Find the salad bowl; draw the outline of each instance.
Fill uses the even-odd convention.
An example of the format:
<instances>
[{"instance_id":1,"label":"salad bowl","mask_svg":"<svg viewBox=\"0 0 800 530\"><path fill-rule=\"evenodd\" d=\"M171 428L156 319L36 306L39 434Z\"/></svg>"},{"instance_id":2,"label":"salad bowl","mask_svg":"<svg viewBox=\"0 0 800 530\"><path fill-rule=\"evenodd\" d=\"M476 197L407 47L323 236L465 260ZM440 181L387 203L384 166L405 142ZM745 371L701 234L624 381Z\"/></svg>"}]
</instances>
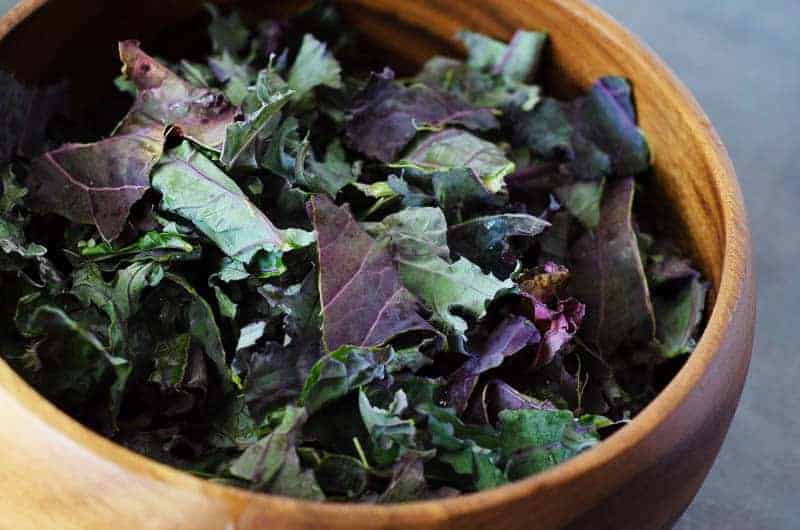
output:
<instances>
[{"instance_id":1,"label":"salad bowl","mask_svg":"<svg viewBox=\"0 0 800 530\"><path fill-rule=\"evenodd\" d=\"M690 93L645 45L600 10L580 0L342 0L338 2L347 21L363 33L373 52L401 70L417 66L435 53L460 52L453 35L464 27L506 40L518 28L548 31L550 38L542 81L558 96L574 96L597 77L608 74L624 76L634 84L640 124L656 154L654 171L660 197L675 215L674 232L712 283L711 311L704 334L685 365L667 387L641 414L597 447L541 474L489 491L453 498L387 506L326 504L248 492L202 480L139 456L88 430L50 404L0 360L0 528L23 530L189 529L196 530L390 530L524 530L653 530L670 528L690 504L713 463L737 406L749 364L755 318L755 285L748 222L733 167L716 132ZM118 71L115 50L117 40L135 38L166 54L188 54L203 38L202 3L194 0L24 0L0 20L0 66L27 82L69 81L76 93L101 97ZM255 0L234 2L248 20L290 12L303 2Z\"/></svg>"}]
</instances>

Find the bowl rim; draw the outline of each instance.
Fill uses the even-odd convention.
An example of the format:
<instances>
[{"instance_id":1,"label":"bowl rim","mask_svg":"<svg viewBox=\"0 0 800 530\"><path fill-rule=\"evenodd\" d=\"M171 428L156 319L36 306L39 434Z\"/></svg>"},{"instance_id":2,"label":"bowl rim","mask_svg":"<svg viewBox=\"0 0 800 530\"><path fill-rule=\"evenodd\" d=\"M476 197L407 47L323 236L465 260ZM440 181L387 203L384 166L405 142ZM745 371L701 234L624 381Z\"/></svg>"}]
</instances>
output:
<instances>
[{"instance_id":1,"label":"bowl rim","mask_svg":"<svg viewBox=\"0 0 800 530\"><path fill-rule=\"evenodd\" d=\"M196 489L211 497L235 499L243 505L268 501L295 510L310 510L320 517L376 517L400 521L423 510L433 520L446 520L458 516L497 508L512 501L532 496L538 491L563 485L588 472L602 467L645 438L665 419L675 411L704 375L720 349L734 311L738 306L752 270L751 242L744 202L731 160L718 134L694 97L673 72L645 43L611 16L585 0L549 0L563 10L569 11L593 31L610 41L625 40L631 57L640 63L640 67L658 71L665 90L677 95L685 110L685 119L695 135L705 139L700 146L703 157L714 170L708 176L711 189L721 198L724 235L722 270L713 308L704 332L686 363L669 383L631 422L594 448L539 474L495 488L449 498L383 505L373 505L326 501L310 501L251 491L210 482L138 454L92 431L67 415L39 394L12 370L4 360L0 359L0 378L24 389L35 403L36 410L28 408L27 412L48 424L53 423L53 414L61 427L68 427L71 435L90 441L92 446L81 444L99 458L120 465L126 473L174 486ZM51 0L21 0L0 19L0 42L4 39Z\"/></svg>"}]
</instances>

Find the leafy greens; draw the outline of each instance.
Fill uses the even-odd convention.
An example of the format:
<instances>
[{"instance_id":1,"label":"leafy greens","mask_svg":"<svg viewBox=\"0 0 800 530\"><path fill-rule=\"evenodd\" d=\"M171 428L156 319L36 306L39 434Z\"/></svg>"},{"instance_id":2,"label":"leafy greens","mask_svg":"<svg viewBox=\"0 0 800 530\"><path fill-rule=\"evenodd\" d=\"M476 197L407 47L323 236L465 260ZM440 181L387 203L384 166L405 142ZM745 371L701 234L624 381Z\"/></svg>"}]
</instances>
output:
<instances>
[{"instance_id":1,"label":"leafy greens","mask_svg":"<svg viewBox=\"0 0 800 530\"><path fill-rule=\"evenodd\" d=\"M574 101L557 100L533 83L547 39L544 33L520 30L506 43L478 33L461 32L467 58L432 57L415 77L397 78L392 69L362 73L353 46L358 42L331 8L317 6L295 17L248 27L238 15L209 6L211 55L170 64L146 54L135 40L119 43L123 75L115 81L130 109L105 136L56 127L69 115L65 84L31 88L0 71L0 288L0 353L27 381L69 414L124 446L199 476L244 488L305 499L384 503L440 498L490 488L533 475L593 447L647 404L695 347L703 325L709 285L640 205L654 196L647 180L652 155L636 120L632 86L620 77L604 77Z\"/></svg>"}]
</instances>

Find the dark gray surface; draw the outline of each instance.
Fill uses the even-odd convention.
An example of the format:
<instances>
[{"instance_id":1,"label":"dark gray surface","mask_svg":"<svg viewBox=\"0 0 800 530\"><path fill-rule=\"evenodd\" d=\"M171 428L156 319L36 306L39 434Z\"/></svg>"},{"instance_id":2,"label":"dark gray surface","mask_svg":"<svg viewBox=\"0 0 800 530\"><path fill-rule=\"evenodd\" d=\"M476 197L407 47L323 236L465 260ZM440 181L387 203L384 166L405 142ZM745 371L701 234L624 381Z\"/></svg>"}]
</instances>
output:
<instances>
[{"instance_id":1,"label":"dark gray surface","mask_svg":"<svg viewBox=\"0 0 800 530\"><path fill-rule=\"evenodd\" d=\"M718 529L745 530L800 530L800 459L798 405L800 314L796 305L800 300L800 113L800 0L595 0L656 50L693 92L720 133L734 161L746 201L752 229L758 278L758 323L750 373L739 409L718 459L699 495L676 528L680 530Z\"/></svg>"},{"instance_id":2,"label":"dark gray surface","mask_svg":"<svg viewBox=\"0 0 800 530\"><path fill-rule=\"evenodd\" d=\"M800 266L800 114L800 0L595 0L635 32L659 53L694 93L726 143L735 164L749 210L758 272L759 314L755 348L748 383L729 435L705 486L676 528L680 530L800 530L800 422L797 415L800 360L797 344L800 333ZM0 13L15 3L11 0L0 0Z\"/></svg>"}]
</instances>

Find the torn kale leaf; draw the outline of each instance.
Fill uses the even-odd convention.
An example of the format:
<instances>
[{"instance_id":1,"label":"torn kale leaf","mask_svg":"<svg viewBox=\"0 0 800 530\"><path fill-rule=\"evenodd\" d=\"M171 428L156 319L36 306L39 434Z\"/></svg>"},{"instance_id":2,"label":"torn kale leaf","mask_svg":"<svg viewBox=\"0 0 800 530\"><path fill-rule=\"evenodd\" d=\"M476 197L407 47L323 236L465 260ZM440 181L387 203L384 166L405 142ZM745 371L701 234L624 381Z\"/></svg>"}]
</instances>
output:
<instances>
[{"instance_id":1,"label":"torn kale leaf","mask_svg":"<svg viewBox=\"0 0 800 530\"><path fill-rule=\"evenodd\" d=\"M405 86L394 80L394 72L388 69L379 74L373 74L365 88L355 96L352 106L349 110L351 117L346 127L345 136L350 147L365 155L387 163L395 161L401 152L415 136L420 128L439 128L449 125L458 125L478 131L496 128L498 124L491 112L486 109L475 109L456 97L422 85Z\"/></svg>"},{"instance_id":2,"label":"torn kale leaf","mask_svg":"<svg viewBox=\"0 0 800 530\"><path fill-rule=\"evenodd\" d=\"M598 229L594 232L587 232L575 243L571 251L572 277L570 288L575 297L587 304L587 318L581 330L585 340L605 355L610 355L625 341L646 341L654 336L655 326L652 303L632 223L632 210L634 191L634 179L629 178L616 181L608 191L603 201Z\"/></svg>"},{"instance_id":3,"label":"torn kale leaf","mask_svg":"<svg viewBox=\"0 0 800 530\"><path fill-rule=\"evenodd\" d=\"M175 127L181 135L209 149L219 150L224 142L226 129L234 120L240 110L225 99L223 95L215 90L193 87L163 65L142 51L137 41L122 41L119 46L120 57L124 65L124 73L134 84L138 91L137 99L132 109L119 126L116 134L124 134L132 129L138 128L140 124L154 121L163 125Z\"/></svg>"},{"instance_id":4,"label":"torn kale leaf","mask_svg":"<svg viewBox=\"0 0 800 530\"><path fill-rule=\"evenodd\" d=\"M110 242L118 238L125 227L131 209L135 203L141 199L150 186L150 173L162 154L165 138L165 127L159 124L147 123L129 123L124 132L92 144L68 144L45 154L34 161L26 181L30 194L29 207L40 213L57 213L76 223L95 225L103 239Z\"/></svg>"},{"instance_id":5,"label":"torn kale leaf","mask_svg":"<svg viewBox=\"0 0 800 530\"><path fill-rule=\"evenodd\" d=\"M412 331L432 332L431 326L421 317L419 303L401 283L386 244L374 240L361 229L346 208L337 206L324 196L316 196L311 203L313 221L318 234L318 245L320 272L320 291L323 319L322 325L324 342L327 349L333 351L344 345L375 346L389 342L398 335Z\"/></svg>"}]
</instances>

